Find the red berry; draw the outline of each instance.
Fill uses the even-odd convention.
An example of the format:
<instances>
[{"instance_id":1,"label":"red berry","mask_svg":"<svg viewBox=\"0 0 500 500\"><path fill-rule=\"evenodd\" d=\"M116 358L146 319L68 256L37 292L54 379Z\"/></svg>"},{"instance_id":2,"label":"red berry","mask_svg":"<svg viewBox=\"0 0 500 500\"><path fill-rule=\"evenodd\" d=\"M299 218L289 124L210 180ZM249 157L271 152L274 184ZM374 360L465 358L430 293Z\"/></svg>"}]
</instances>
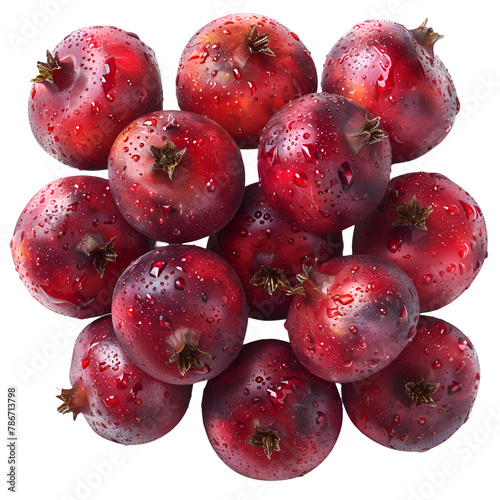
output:
<instances>
[{"instance_id":1,"label":"red berry","mask_svg":"<svg viewBox=\"0 0 500 500\"><path fill-rule=\"evenodd\" d=\"M47 62L38 62L39 75L34 78L29 100L29 118L33 134L44 150L59 161L82 170L105 169L110 148L116 136L131 121L142 114L161 108L163 99L160 71L153 51L141 41L137 35L111 26L94 26L76 30L62 40L51 53L47 50Z\"/></svg>"},{"instance_id":2,"label":"red berry","mask_svg":"<svg viewBox=\"0 0 500 500\"><path fill-rule=\"evenodd\" d=\"M296 34L272 19L257 14L229 14L206 25L191 38L181 56L176 81L178 105L182 109L200 113L218 122L231 134L240 147L254 148L258 146L259 137L266 122L285 104L295 98L317 90L317 75L316 68L309 52Z\"/></svg>"},{"instance_id":3,"label":"red berry","mask_svg":"<svg viewBox=\"0 0 500 500\"><path fill-rule=\"evenodd\" d=\"M292 288L299 285L296 275L300 273L304 266L311 266L342 254L343 244L341 233L318 235L312 234L300 229L286 219L270 205L262 193L257 182L246 187L243 201L237 213L226 226L208 239L207 247L225 258L235 270L243 284L252 317L265 320L272 320L285 318L293 296L286 293Z\"/></svg>"},{"instance_id":4,"label":"red berry","mask_svg":"<svg viewBox=\"0 0 500 500\"><path fill-rule=\"evenodd\" d=\"M109 440L123 444L139 444L149 442L159 438L171 431L179 422L187 410L191 396L192 386L175 386L159 381L148 375L131 362L116 340L110 315L95 320L82 331L76 340L70 371L71 389L62 391L59 397L64 403L57 409L62 413L72 412L75 420L78 414L82 413L90 426L97 434Z\"/></svg>"},{"instance_id":5,"label":"red berry","mask_svg":"<svg viewBox=\"0 0 500 500\"><path fill-rule=\"evenodd\" d=\"M487 234L484 216L474 199L463 189L441 174L421 172L415 172L397 176L391 180L385 197L371 215L356 225L353 237L353 253L371 254L393 262L406 272L414 282L418 293L422 312L436 310L452 302L468 288L480 270L487 254Z\"/></svg>"},{"instance_id":6,"label":"red berry","mask_svg":"<svg viewBox=\"0 0 500 500\"><path fill-rule=\"evenodd\" d=\"M376 21L372 20L357 25L343 36L328 53L322 76L322 90L351 98L379 117L390 138L394 163L411 160L422 155L440 143L451 129L456 115L459 110L459 103L454 85L448 71L440 59L434 55L434 44L441 37L424 23L417 29L409 30L400 24L389 21Z\"/></svg>"},{"instance_id":7,"label":"red berry","mask_svg":"<svg viewBox=\"0 0 500 500\"><path fill-rule=\"evenodd\" d=\"M17 221L11 243L12 256L19 276L34 298L50 310L66 315L81 318L89 318L110 312L113 289L119 276L131 262L150 249L150 241L131 227L122 217L113 202L107 180L99 177L81 175L62 178L46 185L31 199Z\"/></svg>"},{"instance_id":8,"label":"red berry","mask_svg":"<svg viewBox=\"0 0 500 500\"><path fill-rule=\"evenodd\" d=\"M391 164L391 154L389 141L378 120L357 104L343 97L323 93L309 95L295 100L285 106L269 121L263 132L258 153L259 180L265 195L273 207L301 228L312 233L330 233L340 231L354 224L369 214L378 203L385 192L389 179Z\"/></svg>"},{"instance_id":9,"label":"red berry","mask_svg":"<svg viewBox=\"0 0 500 500\"><path fill-rule=\"evenodd\" d=\"M207 382L203 395L202 408L204 425L211 444L218 456L232 469L245 476L262 480L281 480L302 476L316 467L328 456L337 441L342 423L342 404L335 384L320 379L309 372L299 363L288 342L271 339L264 339L246 344L234 364L219 376Z\"/></svg>"},{"instance_id":10,"label":"red berry","mask_svg":"<svg viewBox=\"0 0 500 500\"><path fill-rule=\"evenodd\" d=\"M342 383L362 379L386 366L398 356L414 335L419 313L418 299L415 287L409 277L393 263L371 256L352 255L335 258L307 271L302 277L302 295L297 295L291 304L285 324L292 347L299 360L312 372L327 380Z\"/></svg>"},{"instance_id":11,"label":"red berry","mask_svg":"<svg viewBox=\"0 0 500 500\"><path fill-rule=\"evenodd\" d=\"M135 261L121 276L113 294L112 315L117 337L126 353L139 366L152 376L169 383L178 384L188 384L212 378L229 366L239 353L245 336L248 317L248 309L243 288L235 272L224 259L209 250L191 245L170 245L152 250Z\"/></svg>"},{"instance_id":12,"label":"red berry","mask_svg":"<svg viewBox=\"0 0 500 500\"><path fill-rule=\"evenodd\" d=\"M109 158L109 176L111 191L121 213L138 231L160 241L180 243L197 240L207 236L224 226L235 213L242 200L245 182L244 166L240 151L228 133L215 122L195 113L176 111L158 111L140 117L127 126L118 136L111 150Z\"/></svg>"},{"instance_id":13,"label":"red berry","mask_svg":"<svg viewBox=\"0 0 500 500\"><path fill-rule=\"evenodd\" d=\"M456 432L467 420L475 400L479 384L480 370L476 351L468 338L454 326L442 320L428 316L421 316L414 339L390 365L366 379L343 385L342 390L343 401L348 415L358 429L371 439L385 446L402 451L425 451L442 443Z\"/></svg>"}]
</instances>

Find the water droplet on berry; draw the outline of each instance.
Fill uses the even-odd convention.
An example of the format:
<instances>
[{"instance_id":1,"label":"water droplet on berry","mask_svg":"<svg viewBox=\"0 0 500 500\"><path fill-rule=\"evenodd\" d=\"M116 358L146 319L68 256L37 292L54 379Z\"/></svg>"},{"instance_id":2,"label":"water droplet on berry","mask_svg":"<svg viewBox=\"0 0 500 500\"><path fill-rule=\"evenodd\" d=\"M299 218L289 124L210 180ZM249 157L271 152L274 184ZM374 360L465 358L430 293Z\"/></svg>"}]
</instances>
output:
<instances>
[{"instance_id":1,"label":"water droplet on berry","mask_svg":"<svg viewBox=\"0 0 500 500\"><path fill-rule=\"evenodd\" d=\"M341 303L343 305L347 305L353 302L354 301L354 297L352 295L348 294L344 294L342 295L338 295L334 296L334 300Z\"/></svg>"},{"instance_id":2,"label":"water droplet on berry","mask_svg":"<svg viewBox=\"0 0 500 500\"><path fill-rule=\"evenodd\" d=\"M110 365L105 361L101 362L100 362L98 366L100 372L102 372L110 368Z\"/></svg>"},{"instance_id":3,"label":"water droplet on berry","mask_svg":"<svg viewBox=\"0 0 500 500\"><path fill-rule=\"evenodd\" d=\"M210 192L214 192L217 186L216 181L212 178L207 182L206 187L207 185L207 191Z\"/></svg>"},{"instance_id":4,"label":"water droplet on berry","mask_svg":"<svg viewBox=\"0 0 500 500\"><path fill-rule=\"evenodd\" d=\"M311 163L317 164L316 146L313 144L302 144L301 147L302 152L306 161L306 162Z\"/></svg>"},{"instance_id":5,"label":"water droplet on berry","mask_svg":"<svg viewBox=\"0 0 500 500\"><path fill-rule=\"evenodd\" d=\"M346 191L351 187L353 180L354 174L351 165L347 162L343 162L339 168L338 173L339 179L341 183L343 190Z\"/></svg>"},{"instance_id":6,"label":"water droplet on berry","mask_svg":"<svg viewBox=\"0 0 500 500\"><path fill-rule=\"evenodd\" d=\"M295 172L293 177L294 183L298 186L302 187L306 187L307 185L307 177L303 174L299 172Z\"/></svg>"},{"instance_id":7,"label":"water droplet on berry","mask_svg":"<svg viewBox=\"0 0 500 500\"><path fill-rule=\"evenodd\" d=\"M165 328L172 329L172 322L167 318L166 318L162 315L161 314L158 318L158 323L161 328Z\"/></svg>"},{"instance_id":8,"label":"water droplet on berry","mask_svg":"<svg viewBox=\"0 0 500 500\"><path fill-rule=\"evenodd\" d=\"M335 318L343 315L338 311L338 308L327 308L327 316L330 318Z\"/></svg>"},{"instance_id":9,"label":"water droplet on berry","mask_svg":"<svg viewBox=\"0 0 500 500\"><path fill-rule=\"evenodd\" d=\"M248 83L250 90L250 94L252 97L255 93L257 89L256 90L256 86L254 82L249 81L246 83Z\"/></svg>"},{"instance_id":10,"label":"water droplet on berry","mask_svg":"<svg viewBox=\"0 0 500 500\"><path fill-rule=\"evenodd\" d=\"M403 243L402 239L387 237L386 240L388 250L392 253L396 253L401 247Z\"/></svg>"},{"instance_id":11,"label":"water droplet on berry","mask_svg":"<svg viewBox=\"0 0 500 500\"><path fill-rule=\"evenodd\" d=\"M280 411L283 407L286 399L289 395L293 393L293 390L296 384L293 379L291 380L285 380L275 385L268 388L267 391L268 398L271 402L276 411Z\"/></svg>"},{"instance_id":12,"label":"water droplet on berry","mask_svg":"<svg viewBox=\"0 0 500 500\"><path fill-rule=\"evenodd\" d=\"M163 270L166 266L166 262L162 261L155 261L152 265L150 269L150 276L157 278L158 278Z\"/></svg>"},{"instance_id":13,"label":"water droplet on berry","mask_svg":"<svg viewBox=\"0 0 500 500\"><path fill-rule=\"evenodd\" d=\"M104 399L104 404L108 407L110 407L116 404L117 402L117 398L113 395L110 396Z\"/></svg>"},{"instance_id":14,"label":"water droplet on berry","mask_svg":"<svg viewBox=\"0 0 500 500\"><path fill-rule=\"evenodd\" d=\"M174 285L177 290L184 290L185 286L185 281L183 278L179 278L175 281Z\"/></svg>"},{"instance_id":15,"label":"water droplet on berry","mask_svg":"<svg viewBox=\"0 0 500 500\"><path fill-rule=\"evenodd\" d=\"M465 212L468 219L470 220L474 220L476 217L476 212L473 207L469 204L463 201L459 201L462 206Z\"/></svg>"},{"instance_id":16,"label":"water droplet on berry","mask_svg":"<svg viewBox=\"0 0 500 500\"><path fill-rule=\"evenodd\" d=\"M431 283L432 283L433 279L433 275L431 274L427 274L422 277L421 282L422 284L427 285Z\"/></svg>"},{"instance_id":17,"label":"water droplet on berry","mask_svg":"<svg viewBox=\"0 0 500 500\"><path fill-rule=\"evenodd\" d=\"M447 387L447 391L450 395L461 391L462 387L462 383L455 381L454 381Z\"/></svg>"},{"instance_id":18,"label":"water droplet on berry","mask_svg":"<svg viewBox=\"0 0 500 500\"><path fill-rule=\"evenodd\" d=\"M459 212L459 208L455 205L448 205L450 206L445 206L443 207L446 212L453 216L458 214Z\"/></svg>"},{"instance_id":19,"label":"water droplet on berry","mask_svg":"<svg viewBox=\"0 0 500 500\"><path fill-rule=\"evenodd\" d=\"M469 247L466 242L462 242L459 248L459 252L458 250L459 255L461 258L465 258L468 255L469 251Z\"/></svg>"},{"instance_id":20,"label":"water droplet on berry","mask_svg":"<svg viewBox=\"0 0 500 500\"><path fill-rule=\"evenodd\" d=\"M441 361L436 359L433 363L432 366L433 369L439 369L443 366L442 365Z\"/></svg>"},{"instance_id":21,"label":"water droplet on berry","mask_svg":"<svg viewBox=\"0 0 500 500\"><path fill-rule=\"evenodd\" d=\"M88 276L85 274L75 279L72 284L72 288L75 290L82 290L84 285L87 280Z\"/></svg>"},{"instance_id":22,"label":"water droplet on berry","mask_svg":"<svg viewBox=\"0 0 500 500\"><path fill-rule=\"evenodd\" d=\"M116 83L116 65L115 58L111 57L106 60L104 64L104 71L101 78L101 82L104 93L107 94L115 87Z\"/></svg>"}]
</instances>

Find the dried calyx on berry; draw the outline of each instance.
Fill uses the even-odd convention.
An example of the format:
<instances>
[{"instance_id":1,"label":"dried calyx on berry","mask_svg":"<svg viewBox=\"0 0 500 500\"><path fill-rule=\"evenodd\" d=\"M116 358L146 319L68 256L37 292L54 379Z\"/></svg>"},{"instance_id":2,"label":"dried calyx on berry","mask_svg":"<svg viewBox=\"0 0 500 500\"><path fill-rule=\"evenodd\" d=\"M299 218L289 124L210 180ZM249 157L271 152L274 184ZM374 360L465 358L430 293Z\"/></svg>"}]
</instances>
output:
<instances>
[{"instance_id":1,"label":"dried calyx on berry","mask_svg":"<svg viewBox=\"0 0 500 500\"><path fill-rule=\"evenodd\" d=\"M423 379L416 382L409 382L405 384L405 389L406 393L411 397L412 407L414 407L422 405L435 406L433 396L439 388L440 384L438 383L428 383Z\"/></svg>"},{"instance_id":2,"label":"dried calyx on berry","mask_svg":"<svg viewBox=\"0 0 500 500\"><path fill-rule=\"evenodd\" d=\"M187 147L179 151L173 142L167 141L160 149L154 146L150 146L150 151L155 161L152 168L154 170L163 170L167 172L170 180L172 180L175 167L179 164L187 149Z\"/></svg>"},{"instance_id":3,"label":"dried calyx on berry","mask_svg":"<svg viewBox=\"0 0 500 500\"><path fill-rule=\"evenodd\" d=\"M276 55L273 51L269 46L269 32L261 34L258 33L256 25L252 25L250 31L246 37L247 44L249 49L251 53L260 53L275 57Z\"/></svg>"},{"instance_id":4,"label":"dried calyx on berry","mask_svg":"<svg viewBox=\"0 0 500 500\"><path fill-rule=\"evenodd\" d=\"M53 56L48 49L46 53L47 62L37 61L37 67L39 74L30 81L34 82L38 82L37 83L46 81L53 82L53 71L62 69L60 63L58 54L56 51Z\"/></svg>"},{"instance_id":5,"label":"dried calyx on berry","mask_svg":"<svg viewBox=\"0 0 500 500\"><path fill-rule=\"evenodd\" d=\"M283 269L270 268L264 265L263 265L259 271L251 278L250 282L256 286L263 286L271 296L276 290L280 290L284 292L288 295L294 295L299 294L304 295L304 289L302 285L304 280L308 279L311 267L305 266L303 268L303 273L296 275L296 277L300 284L297 286L292 286L284 273Z\"/></svg>"},{"instance_id":6,"label":"dried calyx on berry","mask_svg":"<svg viewBox=\"0 0 500 500\"><path fill-rule=\"evenodd\" d=\"M62 414L73 413L73 420L75 420L80 413L89 411L89 403L85 391L82 386L77 385L69 389L62 389L61 394L56 397L64 402L57 408L58 412Z\"/></svg>"},{"instance_id":7,"label":"dried calyx on berry","mask_svg":"<svg viewBox=\"0 0 500 500\"><path fill-rule=\"evenodd\" d=\"M393 223L394 226L409 226L416 227L423 230L427 230L426 221L433 210L433 206L421 207L415 195L408 203L402 203L397 205L396 209L398 217Z\"/></svg>"},{"instance_id":8,"label":"dried calyx on berry","mask_svg":"<svg viewBox=\"0 0 500 500\"><path fill-rule=\"evenodd\" d=\"M354 150L357 154L365 147L376 143L386 139L388 135L381 125L381 121L380 117L369 118L367 115L362 127L357 133L350 136L349 140Z\"/></svg>"},{"instance_id":9,"label":"dried calyx on berry","mask_svg":"<svg viewBox=\"0 0 500 500\"><path fill-rule=\"evenodd\" d=\"M172 361L176 360L179 372L182 377L191 369L199 373L208 373L210 370L210 366L202 362L199 358L200 355L204 355L213 358L209 353L200 350L197 345L192 345L185 343L183 343L171 358Z\"/></svg>"},{"instance_id":10,"label":"dried calyx on berry","mask_svg":"<svg viewBox=\"0 0 500 500\"><path fill-rule=\"evenodd\" d=\"M431 27L427 27L428 19L424 19L426 20L417 28L410 31L421 46L424 47L430 57L434 58L434 46L436 42L444 37L444 35L441 35L434 31Z\"/></svg>"}]
</instances>

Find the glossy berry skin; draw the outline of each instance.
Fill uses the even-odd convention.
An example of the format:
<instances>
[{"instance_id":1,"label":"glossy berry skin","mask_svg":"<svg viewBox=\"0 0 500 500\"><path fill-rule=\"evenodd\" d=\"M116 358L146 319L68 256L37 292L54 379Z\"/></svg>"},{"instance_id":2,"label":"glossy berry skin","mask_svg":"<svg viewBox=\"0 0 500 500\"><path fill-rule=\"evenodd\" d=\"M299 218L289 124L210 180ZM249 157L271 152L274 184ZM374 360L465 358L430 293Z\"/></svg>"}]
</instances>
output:
<instances>
[{"instance_id":1,"label":"glossy berry skin","mask_svg":"<svg viewBox=\"0 0 500 500\"><path fill-rule=\"evenodd\" d=\"M387 193L381 203L367 218L356 225L353 235L353 253L370 254L386 259L396 264L408 274L415 284L419 296L421 312L436 310L452 302L469 287L481 268L487 255L487 232L484 216L476 201L463 189L442 174L422 172L412 172L395 177L390 181Z\"/></svg>"},{"instance_id":2,"label":"glossy berry skin","mask_svg":"<svg viewBox=\"0 0 500 500\"><path fill-rule=\"evenodd\" d=\"M434 44L441 37L424 23L418 28L410 30L395 22L371 20L357 25L340 38L328 53L322 74L321 87L323 91L343 95L352 99L375 115L381 117L382 125L389 135L392 147L393 163L408 161L421 156L441 142L450 131L460 107L455 87L448 70L434 52Z\"/></svg>"},{"instance_id":3,"label":"glossy berry skin","mask_svg":"<svg viewBox=\"0 0 500 500\"><path fill-rule=\"evenodd\" d=\"M342 254L343 242L341 233L321 235L312 234L302 230L286 219L270 205L264 196L257 182L246 187L243 201L238 211L228 224L208 239L207 247L225 258L237 273L245 289L251 317L264 320L273 320L285 318L294 295L287 295L288 288L300 285L295 275L302 273L303 266L312 266Z\"/></svg>"},{"instance_id":4,"label":"glossy berry skin","mask_svg":"<svg viewBox=\"0 0 500 500\"><path fill-rule=\"evenodd\" d=\"M160 438L172 430L184 416L191 398L192 386L176 386L156 380L137 367L124 352L116 339L110 314L97 319L84 328L76 340L70 370L71 389L63 390L58 398L64 402L59 408L60 413L73 413L74 419L81 413L94 431L100 436L112 441L126 445L146 443Z\"/></svg>"},{"instance_id":5,"label":"glossy berry skin","mask_svg":"<svg viewBox=\"0 0 500 500\"><path fill-rule=\"evenodd\" d=\"M241 202L245 184L244 166L239 149L228 133L213 121L198 114L174 110L153 112L134 120L119 134L110 152L108 170L111 189L115 201L120 211L127 221L139 231L156 240L172 243L181 243L193 241L206 237L224 226L233 216Z\"/></svg>"},{"instance_id":6,"label":"glossy berry skin","mask_svg":"<svg viewBox=\"0 0 500 500\"><path fill-rule=\"evenodd\" d=\"M306 272L302 279L303 293L296 296L290 307L285 324L293 350L305 367L320 377L335 382L344 383L365 378L386 366L399 355L414 335L419 314L418 296L410 278L394 264L372 256L350 255L332 259Z\"/></svg>"},{"instance_id":7,"label":"glossy berry skin","mask_svg":"<svg viewBox=\"0 0 500 500\"><path fill-rule=\"evenodd\" d=\"M311 233L323 234L341 231L353 225L370 213L385 193L391 169L391 152L389 140L376 119L360 106L346 98L324 93L307 95L291 102L274 115L264 129L258 151L258 165L259 181L265 195L273 207L299 227Z\"/></svg>"},{"instance_id":8,"label":"glossy berry skin","mask_svg":"<svg viewBox=\"0 0 500 500\"><path fill-rule=\"evenodd\" d=\"M430 316L421 316L414 339L389 366L364 380L342 385L343 402L348 415L356 427L368 437L383 446L402 451L426 451L442 443L451 436L467 421L478 391L480 370L477 353L470 341L458 328L447 322Z\"/></svg>"},{"instance_id":9,"label":"glossy berry skin","mask_svg":"<svg viewBox=\"0 0 500 500\"><path fill-rule=\"evenodd\" d=\"M38 191L27 205L18 219L10 245L15 266L21 280L34 298L50 310L65 315L80 318L90 318L111 312L112 293L118 278L129 264L151 248L153 242L132 228L120 214L113 202L107 179L88 175L67 176L51 182Z\"/></svg>"},{"instance_id":10,"label":"glossy berry skin","mask_svg":"<svg viewBox=\"0 0 500 500\"><path fill-rule=\"evenodd\" d=\"M225 464L244 476L261 480L281 480L302 476L317 467L329 454L337 441L342 426L342 405L336 385L318 378L309 372L299 363L288 342L272 339L263 339L246 344L234 364L219 376L207 382L203 395L202 412L204 426L213 449Z\"/></svg>"},{"instance_id":11,"label":"glossy berry skin","mask_svg":"<svg viewBox=\"0 0 500 500\"><path fill-rule=\"evenodd\" d=\"M212 21L198 31L187 44L181 56L176 79L177 98L180 109L196 112L215 120L231 134L241 148L256 148L264 125L284 104L298 97L317 90L317 74L315 65L309 52L297 35L281 24L265 16L254 14L231 14Z\"/></svg>"},{"instance_id":12,"label":"glossy berry skin","mask_svg":"<svg viewBox=\"0 0 500 500\"><path fill-rule=\"evenodd\" d=\"M172 384L190 384L212 378L229 366L239 353L245 336L248 317L248 308L243 288L235 272L226 261L212 251L192 245L170 245L152 250L135 261L121 276L113 294L112 315L117 337L124 350L134 362L151 376Z\"/></svg>"},{"instance_id":13,"label":"glossy berry skin","mask_svg":"<svg viewBox=\"0 0 500 500\"><path fill-rule=\"evenodd\" d=\"M38 62L39 75L33 79L29 100L29 121L35 138L45 151L64 164L83 170L98 170L107 168L107 159L112 143L120 131L131 121L145 113L162 108L163 96L160 72L154 52L134 34L112 26L90 26L73 31L56 46L51 53L47 51L47 62Z\"/></svg>"}]
</instances>

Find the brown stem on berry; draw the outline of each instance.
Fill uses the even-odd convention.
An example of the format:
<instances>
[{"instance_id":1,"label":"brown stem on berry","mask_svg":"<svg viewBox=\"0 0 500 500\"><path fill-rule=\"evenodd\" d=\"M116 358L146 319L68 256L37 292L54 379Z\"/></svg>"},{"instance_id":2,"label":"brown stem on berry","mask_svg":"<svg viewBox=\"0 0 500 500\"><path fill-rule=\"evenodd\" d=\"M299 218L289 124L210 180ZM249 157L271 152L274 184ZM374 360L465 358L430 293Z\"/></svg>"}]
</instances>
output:
<instances>
[{"instance_id":1,"label":"brown stem on berry","mask_svg":"<svg viewBox=\"0 0 500 500\"><path fill-rule=\"evenodd\" d=\"M209 353L201 351L198 347L184 343L178 349L174 355L170 359L171 361L176 360L179 371L182 377L191 369L201 372L206 372L210 371L210 367L201 361L198 356L201 354L211 357Z\"/></svg>"},{"instance_id":2,"label":"brown stem on berry","mask_svg":"<svg viewBox=\"0 0 500 500\"><path fill-rule=\"evenodd\" d=\"M53 57L51 53L48 49L46 53L47 62L43 62L37 61L37 67L39 74L30 81L34 82L39 82L48 81L53 83L53 70L61 70L61 67L57 51Z\"/></svg>"},{"instance_id":3,"label":"brown stem on berry","mask_svg":"<svg viewBox=\"0 0 500 500\"><path fill-rule=\"evenodd\" d=\"M56 397L64 402L57 409L59 413L64 414L71 412L73 413L73 420L76 420L77 415L82 412L89 410L89 403L83 387L78 385L69 389L62 389L60 395L56 396Z\"/></svg>"},{"instance_id":4,"label":"brown stem on berry","mask_svg":"<svg viewBox=\"0 0 500 500\"><path fill-rule=\"evenodd\" d=\"M277 56L268 45L269 41L269 31L260 35L257 31L257 26L252 24L250 31L246 36L246 41L249 49L251 53L261 53L273 57Z\"/></svg>"},{"instance_id":5,"label":"brown stem on berry","mask_svg":"<svg viewBox=\"0 0 500 500\"><path fill-rule=\"evenodd\" d=\"M389 136L384 129L380 126L381 118L377 117L370 119L367 116L361 129L356 133L349 137L351 145L356 153L357 154L366 146L374 144L387 138Z\"/></svg>"},{"instance_id":6,"label":"brown stem on berry","mask_svg":"<svg viewBox=\"0 0 500 500\"><path fill-rule=\"evenodd\" d=\"M413 35L417 41L426 51L431 58L434 58L434 46L437 41L444 37L444 35L441 35L433 31L433 28L427 27L427 23L428 19L424 19L426 20L417 28L410 31Z\"/></svg>"},{"instance_id":7,"label":"brown stem on berry","mask_svg":"<svg viewBox=\"0 0 500 500\"><path fill-rule=\"evenodd\" d=\"M422 379L417 382L409 382L405 384L406 393L411 397L412 407L421 406L419 405L435 406L433 396L437 391L440 385L439 383L427 383Z\"/></svg>"},{"instance_id":8,"label":"brown stem on berry","mask_svg":"<svg viewBox=\"0 0 500 500\"><path fill-rule=\"evenodd\" d=\"M408 203L402 203L396 206L398 217L393 223L393 226L409 226L416 227L423 230L427 230L426 221L433 210L432 206L421 207L415 195Z\"/></svg>"},{"instance_id":9,"label":"brown stem on berry","mask_svg":"<svg viewBox=\"0 0 500 500\"><path fill-rule=\"evenodd\" d=\"M95 268L99 274L102 279L106 268L109 263L117 260L118 255L114 249L114 245L117 237L113 237L109 242L102 246L97 246L93 248L89 251L89 255L93 257L93 263Z\"/></svg>"},{"instance_id":10,"label":"brown stem on berry","mask_svg":"<svg viewBox=\"0 0 500 500\"><path fill-rule=\"evenodd\" d=\"M172 179L175 168L181 160L187 149L187 147L180 151L178 151L174 143L168 141L160 148L153 146L150 147L150 151L155 161L152 168L153 170L158 169L166 171L170 179Z\"/></svg>"},{"instance_id":11,"label":"brown stem on berry","mask_svg":"<svg viewBox=\"0 0 500 500\"><path fill-rule=\"evenodd\" d=\"M271 459L272 453L280 451L279 443L280 439L276 431L269 429L263 429L257 426L256 425L254 432L252 436L246 439L246 443L256 447L262 447L265 454L268 459Z\"/></svg>"}]
</instances>

